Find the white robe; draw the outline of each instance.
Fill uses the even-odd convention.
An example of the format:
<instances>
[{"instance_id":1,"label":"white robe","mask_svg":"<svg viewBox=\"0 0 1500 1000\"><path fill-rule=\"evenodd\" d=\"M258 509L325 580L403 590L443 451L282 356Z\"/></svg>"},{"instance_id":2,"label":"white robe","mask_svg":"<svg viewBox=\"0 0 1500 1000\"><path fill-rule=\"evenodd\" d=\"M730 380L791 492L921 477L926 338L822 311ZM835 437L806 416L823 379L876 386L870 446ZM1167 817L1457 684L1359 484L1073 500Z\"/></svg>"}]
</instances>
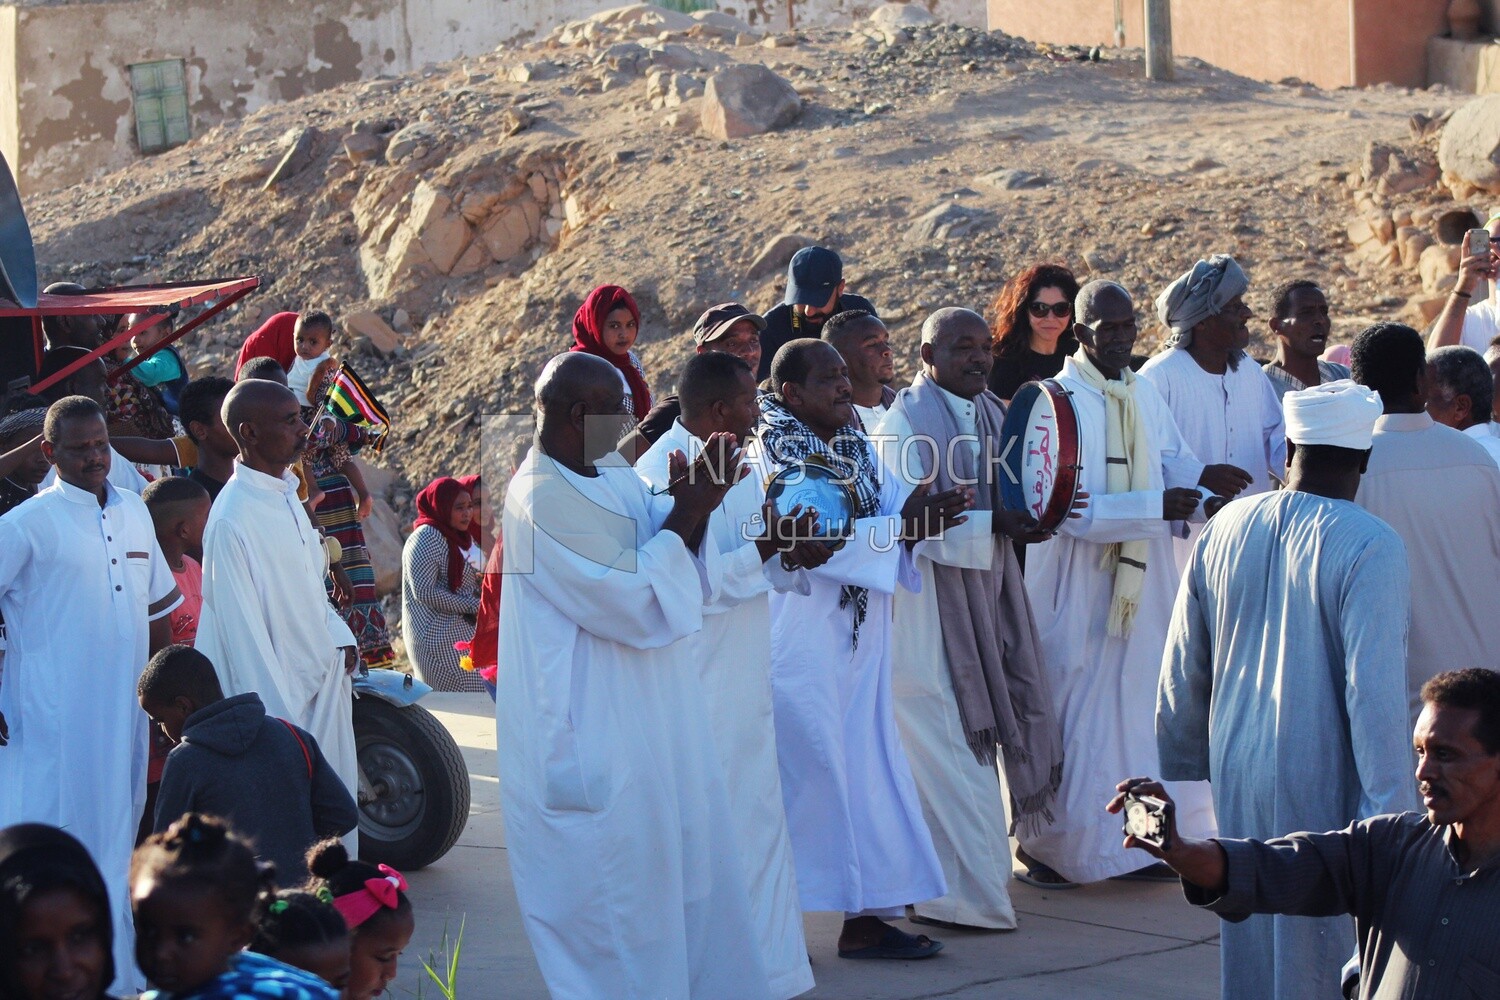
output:
<instances>
[{"instance_id":1,"label":"white robe","mask_svg":"<svg viewBox=\"0 0 1500 1000\"><path fill-rule=\"evenodd\" d=\"M358 797L358 769L352 721L352 681L344 670L344 648L358 643L326 595L324 584L325 559L322 540L297 498L295 477L274 478L239 464L212 506L204 534L203 607L195 647L213 662L226 695L259 693L269 715L287 720L310 732L352 796Z\"/></svg>"},{"instance_id":2,"label":"white robe","mask_svg":"<svg viewBox=\"0 0 1500 1000\"><path fill-rule=\"evenodd\" d=\"M1251 474L1252 481L1239 496L1246 497L1270 491L1274 480L1285 480L1286 449L1284 419L1279 395L1262 368L1247 356L1240 358L1237 366L1220 375L1205 371L1186 349L1171 349L1155 355L1140 369L1140 376L1152 382L1163 397L1181 434L1197 460L1195 475L1187 465L1181 474L1192 476L1188 483L1196 485L1206 464L1231 464ZM1194 543L1202 530L1205 520L1201 507L1184 531L1174 534L1174 554L1179 572L1185 567Z\"/></svg>"},{"instance_id":3,"label":"white robe","mask_svg":"<svg viewBox=\"0 0 1500 1000\"><path fill-rule=\"evenodd\" d=\"M1420 687L1439 672L1464 667L1500 669L1500 645L1496 641L1500 604L1500 471L1481 446L1466 434L1435 423L1427 413L1385 414L1376 423L1368 468L1359 485L1355 501L1399 533L1410 555L1411 621L1408 637L1408 697L1413 723L1421 708Z\"/></svg>"},{"instance_id":4,"label":"white robe","mask_svg":"<svg viewBox=\"0 0 1500 1000\"><path fill-rule=\"evenodd\" d=\"M551 995L560 1000L685 1000L690 997L769 998L770 988L757 941L734 823L700 674L689 637L702 626L704 605L716 599L720 566L711 538L705 539L701 564L673 532L660 529L672 501L650 496L638 476L616 456L592 478L570 472L534 447L508 486L503 517L505 579L499 630L497 693L497 744L508 857L525 927Z\"/></svg>"},{"instance_id":5,"label":"white robe","mask_svg":"<svg viewBox=\"0 0 1500 1000\"><path fill-rule=\"evenodd\" d=\"M895 722L891 682L892 595L899 585L912 589L921 585L906 547L899 541L900 509L910 490L895 474L882 475L879 515L857 521L858 533L824 565L810 572L810 594L772 594L772 677L778 757L800 896L804 910L858 912L896 908L944 895L946 885ZM839 608L841 588L845 583L869 588L867 611L857 648L852 645L853 607Z\"/></svg>"},{"instance_id":6,"label":"white robe","mask_svg":"<svg viewBox=\"0 0 1500 1000\"><path fill-rule=\"evenodd\" d=\"M1216 815L1223 836L1265 840L1292 832L1338 830L1359 819L1417 808L1406 697L1405 642L1409 579L1405 546L1391 528L1354 504L1294 490L1229 503L1208 526L1191 560L1176 601L1159 683L1157 729L1163 777L1211 780ZM1255 915L1242 922L1222 922L1221 986L1224 1000L1287 1000L1340 996L1340 967L1355 951L1354 922L1347 916L1320 918Z\"/></svg>"},{"instance_id":7,"label":"white robe","mask_svg":"<svg viewBox=\"0 0 1500 1000\"><path fill-rule=\"evenodd\" d=\"M731 795L729 804L740 845L758 941L774 998L790 998L813 988L777 764L770 674L771 664L769 594L773 589L808 593L806 573L783 571L778 557L763 561L754 540L764 534L762 477L751 474L733 487L710 521L709 530L725 564L719 599L705 609L703 629L690 638L709 708L709 720ZM678 419L635 464L636 471L652 489L661 490L669 483L669 455L678 450L692 461L704 446Z\"/></svg>"},{"instance_id":8,"label":"white robe","mask_svg":"<svg viewBox=\"0 0 1500 1000\"><path fill-rule=\"evenodd\" d=\"M977 927L1013 929L1018 925L1008 890L1012 868L1005 800L996 766L979 765L969 747L952 686L950 668L942 634L934 576L934 564L989 570L994 568L995 543L992 512L975 509L964 524L946 530L941 539L918 542L912 553L923 584L918 592L898 590L894 596L894 627L892 635L892 682L897 720L948 889L943 897L915 904L917 915ZM899 471L909 486L916 486L916 478L901 460L901 446L914 432L904 412L892 410L883 419L873 434L885 468ZM952 410L960 433L971 438L965 445L978 456L975 404L936 387Z\"/></svg>"},{"instance_id":9,"label":"white robe","mask_svg":"<svg viewBox=\"0 0 1500 1000\"><path fill-rule=\"evenodd\" d=\"M149 512L137 495L110 487L103 509L94 494L57 481L0 519L0 607L8 632L6 671L0 690L0 709L10 728L10 745L0 748L0 828L25 821L59 825L80 840L97 863L111 898L117 993L134 993L145 982L136 970L126 875L145 798L148 720L136 701L136 683L149 657L149 622L167 615L183 600L158 545Z\"/></svg>"},{"instance_id":10,"label":"white robe","mask_svg":"<svg viewBox=\"0 0 1500 1000\"><path fill-rule=\"evenodd\" d=\"M1117 494L1107 493L1105 457L1105 397L1079 377L1076 364L1070 357L1057 379L1072 392L1080 432L1081 487L1091 495L1082 518L1065 520L1052 542L1028 549L1025 579L1046 658L1057 716L1062 727L1066 763L1053 824L1018 839L1026 852L1072 881L1093 882L1133 871L1154 863L1144 852L1124 849L1120 819L1103 811L1118 782L1130 776L1157 776L1160 772L1154 732L1155 693L1178 576L1162 506L1164 488L1194 486L1200 466L1181 436L1164 401L1149 380L1136 381L1135 398L1150 441L1150 490ZM1148 539L1147 569L1133 628L1125 638L1108 635L1106 625L1112 599L1113 573L1099 568L1103 547L1110 542ZM1208 786L1200 782L1167 785L1177 804L1178 829L1189 837L1211 835L1214 827Z\"/></svg>"}]
</instances>

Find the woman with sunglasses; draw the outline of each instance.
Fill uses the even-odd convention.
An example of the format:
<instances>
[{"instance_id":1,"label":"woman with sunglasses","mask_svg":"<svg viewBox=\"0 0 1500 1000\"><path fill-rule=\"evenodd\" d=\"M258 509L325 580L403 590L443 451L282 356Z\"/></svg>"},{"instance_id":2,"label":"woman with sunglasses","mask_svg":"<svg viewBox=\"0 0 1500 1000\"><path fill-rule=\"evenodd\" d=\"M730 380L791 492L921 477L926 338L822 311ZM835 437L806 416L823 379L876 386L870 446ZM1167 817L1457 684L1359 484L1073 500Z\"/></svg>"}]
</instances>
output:
<instances>
[{"instance_id":1,"label":"woman with sunglasses","mask_svg":"<svg viewBox=\"0 0 1500 1000\"><path fill-rule=\"evenodd\" d=\"M1070 270L1060 264L1044 263L1029 267L1006 284L991 307L996 319L992 330L995 359L989 379L989 389L1007 404L1019 387L1029 381L1053 377L1061 371L1064 359L1077 350L1077 343L1072 334L1072 304L1079 288L1078 282Z\"/></svg>"}]
</instances>

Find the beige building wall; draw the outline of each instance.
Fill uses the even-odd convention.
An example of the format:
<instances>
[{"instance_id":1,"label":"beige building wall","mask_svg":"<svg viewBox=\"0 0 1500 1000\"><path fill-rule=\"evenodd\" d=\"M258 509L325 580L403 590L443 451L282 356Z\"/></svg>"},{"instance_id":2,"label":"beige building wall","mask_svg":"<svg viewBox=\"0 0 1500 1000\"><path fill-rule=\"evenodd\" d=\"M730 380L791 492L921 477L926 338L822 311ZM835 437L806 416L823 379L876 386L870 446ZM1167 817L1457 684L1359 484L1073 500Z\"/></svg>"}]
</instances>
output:
<instances>
[{"instance_id":1,"label":"beige building wall","mask_svg":"<svg viewBox=\"0 0 1500 1000\"><path fill-rule=\"evenodd\" d=\"M1411 86L1425 86L1427 37L1444 30L1447 0L1236 0L1172 0L1173 47L1177 56L1193 56L1251 78L1273 81L1293 77L1327 88L1386 81ZM1033 40L1092 45L1114 44L1113 0L988 0L988 26ZM1142 0L1124 0L1126 46L1143 46Z\"/></svg>"}]
</instances>

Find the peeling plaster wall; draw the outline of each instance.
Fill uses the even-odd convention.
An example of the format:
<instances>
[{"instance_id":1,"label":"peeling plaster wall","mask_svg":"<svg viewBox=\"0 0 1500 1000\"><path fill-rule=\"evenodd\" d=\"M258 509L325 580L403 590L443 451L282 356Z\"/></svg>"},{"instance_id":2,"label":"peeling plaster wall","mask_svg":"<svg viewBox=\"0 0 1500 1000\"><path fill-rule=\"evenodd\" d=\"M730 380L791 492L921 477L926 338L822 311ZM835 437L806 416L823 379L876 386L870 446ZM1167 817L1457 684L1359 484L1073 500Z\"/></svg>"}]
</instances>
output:
<instances>
[{"instance_id":1,"label":"peeling plaster wall","mask_svg":"<svg viewBox=\"0 0 1500 1000\"><path fill-rule=\"evenodd\" d=\"M73 185L102 169L118 168L139 156L127 66L135 62L184 58L194 134L272 102L288 100L354 80L407 72L427 64L490 51L506 40L545 33L561 23L623 4L627 0L233 0L52 0L0 3L0 146L27 192ZM877 7L883 0L720 0L719 8L769 30L782 30L787 22L786 3L793 3L798 26L847 24ZM985 18L984 0L916 0L943 19L983 27Z\"/></svg>"},{"instance_id":2,"label":"peeling plaster wall","mask_svg":"<svg viewBox=\"0 0 1500 1000\"><path fill-rule=\"evenodd\" d=\"M130 63L171 58L185 59L194 134L223 120L244 115L268 103L287 100L353 80L406 72L422 65L491 50L502 41L616 5L602 0L235 0L88 0L39 6L0 5L0 147L16 167L23 190L43 190L76 183L98 170L119 167L138 156L128 73Z\"/></svg>"}]
</instances>

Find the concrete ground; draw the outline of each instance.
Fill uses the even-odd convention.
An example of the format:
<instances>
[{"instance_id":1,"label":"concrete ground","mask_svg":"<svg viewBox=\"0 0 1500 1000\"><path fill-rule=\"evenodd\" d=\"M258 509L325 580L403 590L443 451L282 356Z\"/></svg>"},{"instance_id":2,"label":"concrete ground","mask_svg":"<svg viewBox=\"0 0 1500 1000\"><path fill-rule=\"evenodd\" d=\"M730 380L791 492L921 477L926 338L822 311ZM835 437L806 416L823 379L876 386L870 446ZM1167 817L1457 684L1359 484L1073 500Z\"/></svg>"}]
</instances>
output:
<instances>
[{"instance_id":1,"label":"concrete ground","mask_svg":"<svg viewBox=\"0 0 1500 1000\"><path fill-rule=\"evenodd\" d=\"M994 934L925 930L945 942L945 950L934 959L916 962L852 962L835 957L840 914L810 914L805 921L817 988L804 996L812 1000L926 1000L933 998L1005 1000L1148 996L1173 1000L1213 1000L1218 997L1218 919L1186 905L1177 886L1112 882L1064 892L1046 892L1012 881L1011 893L1021 924L1015 932ZM417 915L417 933L402 958L400 976L391 988L394 997L442 997L419 963L464 923L458 978L457 1000L545 1000L548 994L524 933L508 867L498 797L493 706L485 695L434 694L422 703L446 724L462 748L472 777L473 803L468 827L453 851L431 867L408 875Z\"/></svg>"}]
</instances>

